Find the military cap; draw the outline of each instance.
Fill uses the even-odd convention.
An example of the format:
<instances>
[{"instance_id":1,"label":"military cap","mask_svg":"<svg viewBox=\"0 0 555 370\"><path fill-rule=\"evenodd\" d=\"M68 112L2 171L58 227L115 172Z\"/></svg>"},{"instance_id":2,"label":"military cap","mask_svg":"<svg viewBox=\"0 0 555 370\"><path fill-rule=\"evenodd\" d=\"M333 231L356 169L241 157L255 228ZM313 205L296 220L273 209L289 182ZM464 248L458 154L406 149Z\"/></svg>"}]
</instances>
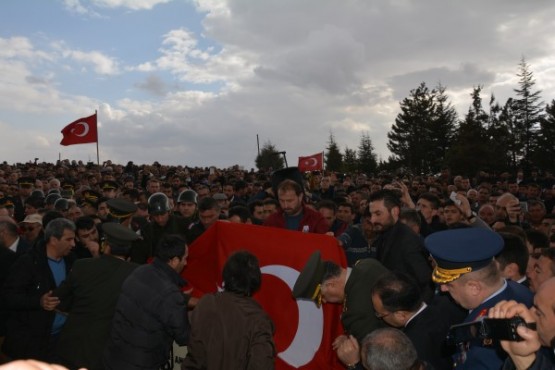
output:
<instances>
[{"instance_id":1,"label":"military cap","mask_svg":"<svg viewBox=\"0 0 555 370\"><path fill-rule=\"evenodd\" d=\"M61 185L62 189L67 190L71 190L73 191L75 187L75 184L72 182L70 181L66 181Z\"/></svg>"},{"instance_id":2,"label":"military cap","mask_svg":"<svg viewBox=\"0 0 555 370\"><path fill-rule=\"evenodd\" d=\"M112 249L112 254L114 251L114 249L126 249L131 248L132 242L139 239L139 235L138 235L130 229L120 224L112 222L107 222L102 224L101 228L104 233L106 240L108 244Z\"/></svg>"},{"instance_id":3,"label":"military cap","mask_svg":"<svg viewBox=\"0 0 555 370\"><path fill-rule=\"evenodd\" d=\"M97 206L98 200L101 196L99 193L93 190L84 190L82 193L82 205L87 204L91 205L91 206L95 207Z\"/></svg>"},{"instance_id":4,"label":"military cap","mask_svg":"<svg viewBox=\"0 0 555 370\"><path fill-rule=\"evenodd\" d=\"M491 230L482 228L462 228L437 232L430 235L425 239L425 246L431 254L436 263L432 278L434 282L442 284L456 280L462 275L470 272L479 270L489 265L493 259L502 249L504 245L503 238L497 233Z\"/></svg>"},{"instance_id":5,"label":"military cap","mask_svg":"<svg viewBox=\"0 0 555 370\"><path fill-rule=\"evenodd\" d=\"M14 206L14 204L11 198L9 197L4 197L0 198L0 208L13 208Z\"/></svg>"},{"instance_id":6,"label":"military cap","mask_svg":"<svg viewBox=\"0 0 555 370\"><path fill-rule=\"evenodd\" d=\"M301 298L313 300L319 308L321 304L321 285L324 274L324 264L321 258L320 251L315 251L310 257L296 281L292 292L294 298Z\"/></svg>"},{"instance_id":7,"label":"military cap","mask_svg":"<svg viewBox=\"0 0 555 370\"><path fill-rule=\"evenodd\" d=\"M133 203L126 199L122 198L113 198L115 199L110 199L106 202L109 208L111 215L116 218L126 218L131 216L137 211L138 207Z\"/></svg>"},{"instance_id":8,"label":"military cap","mask_svg":"<svg viewBox=\"0 0 555 370\"><path fill-rule=\"evenodd\" d=\"M100 186L103 191L108 190L112 190L120 188L116 181L110 180L106 180L102 182Z\"/></svg>"},{"instance_id":9,"label":"military cap","mask_svg":"<svg viewBox=\"0 0 555 370\"><path fill-rule=\"evenodd\" d=\"M30 187L34 186L35 182L35 181L33 178L29 177L22 177L17 180L19 186L24 187Z\"/></svg>"}]
</instances>

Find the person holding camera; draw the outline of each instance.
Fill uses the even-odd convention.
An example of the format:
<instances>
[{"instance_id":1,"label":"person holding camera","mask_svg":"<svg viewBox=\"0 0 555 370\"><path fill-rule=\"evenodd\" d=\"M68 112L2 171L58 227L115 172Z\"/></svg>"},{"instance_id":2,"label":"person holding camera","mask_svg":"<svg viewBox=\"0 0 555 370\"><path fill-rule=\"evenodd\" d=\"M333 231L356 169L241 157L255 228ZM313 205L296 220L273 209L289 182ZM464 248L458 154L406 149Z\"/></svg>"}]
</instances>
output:
<instances>
[{"instance_id":1,"label":"person holding camera","mask_svg":"<svg viewBox=\"0 0 555 370\"><path fill-rule=\"evenodd\" d=\"M510 357L506 362L503 368L505 370L550 370L555 369L555 363L553 353L553 347L555 340L555 276L542 284L535 295L533 308L529 310L526 306L515 301L501 301L489 310L489 318L506 319L518 316L523 319L527 324L535 322L537 329L533 330L527 326L522 325L517 327L517 334L524 340L520 341L501 341L501 345Z\"/></svg>"},{"instance_id":2,"label":"person holding camera","mask_svg":"<svg viewBox=\"0 0 555 370\"><path fill-rule=\"evenodd\" d=\"M502 300L513 300L523 303L527 306L532 306L532 293L525 287L518 283L506 280L502 277L494 258L502 249L504 244L503 238L499 234L487 229L470 227L443 231L432 234L425 239L425 246L433 257L435 264L432 278L435 283L440 284L441 291L449 293L458 304L470 312L462 324L474 323L486 317L489 309ZM456 341L457 351L454 357L455 369L483 370L500 369L505 361L505 357L498 342L486 340L482 338L473 338Z\"/></svg>"}]
</instances>

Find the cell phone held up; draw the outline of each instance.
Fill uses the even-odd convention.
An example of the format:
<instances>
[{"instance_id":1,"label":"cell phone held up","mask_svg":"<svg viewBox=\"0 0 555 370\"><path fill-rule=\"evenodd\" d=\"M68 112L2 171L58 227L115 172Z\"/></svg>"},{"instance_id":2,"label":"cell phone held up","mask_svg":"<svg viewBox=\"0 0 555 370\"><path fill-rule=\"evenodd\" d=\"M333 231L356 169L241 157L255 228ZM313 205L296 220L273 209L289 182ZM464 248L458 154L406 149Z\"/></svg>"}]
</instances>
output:
<instances>
[{"instance_id":1,"label":"cell phone held up","mask_svg":"<svg viewBox=\"0 0 555 370\"><path fill-rule=\"evenodd\" d=\"M454 325L450 328L447 338L448 343L455 345L461 343L477 339L482 339L484 343L503 340L512 341L520 341L524 340L518 334L516 329L520 326L525 326L534 331L536 327L535 323L527 323L521 318L516 316L509 319L497 319L485 318L481 320L469 323Z\"/></svg>"}]
</instances>

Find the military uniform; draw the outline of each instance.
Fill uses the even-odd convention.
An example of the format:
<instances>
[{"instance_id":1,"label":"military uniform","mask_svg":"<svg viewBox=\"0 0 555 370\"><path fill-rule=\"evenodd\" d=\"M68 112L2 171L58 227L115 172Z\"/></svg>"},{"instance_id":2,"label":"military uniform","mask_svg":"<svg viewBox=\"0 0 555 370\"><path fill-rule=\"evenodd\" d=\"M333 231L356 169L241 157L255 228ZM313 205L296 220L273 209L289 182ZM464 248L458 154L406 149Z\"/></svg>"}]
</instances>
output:
<instances>
[{"instance_id":1,"label":"military uniform","mask_svg":"<svg viewBox=\"0 0 555 370\"><path fill-rule=\"evenodd\" d=\"M109 336L115 308L123 283L128 276L138 265L114 256L125 255L131 246L131 242L137 239L138 235L121 225L113 223L106 223L101 226L113 255L103 255L98 258L88 258L77 261L67 279L54 291L54 295L59 297L62 303L59 308L69 312L67 321L60 335L57 345L57 354L64 365L70 368L84 367L90 370L102 369L102 353Z\"/></svg>"},{"instance_id":2,"label":"military uniform","mask_svg":"<svg viewBox=\"0 0 555 370\"><path fill-rule=\"evenodd\" d=\"M465 274L477 271L483 268L490 267L494 256L500 252L504 245L503 238L498 234L488 229L478 228L463 228L437 232L427 237L424 244L436 262L432 277L433 281L440 284L445 284L455 281ZM477 338L467 342L456 343L457 347L457 352L454 357L454 368L458 370L492 370L501 368L507 355L502 349L498 341L485 340ZM489 309L502 300L514 300L524 304L529 307L532 305L532 294L526 287L511 281L506 281L499 276L500 287L486 298L476 307L471 308L469 313L463 323L470 323L481 319L487 316Z\"/></svg>"}]
</instances>

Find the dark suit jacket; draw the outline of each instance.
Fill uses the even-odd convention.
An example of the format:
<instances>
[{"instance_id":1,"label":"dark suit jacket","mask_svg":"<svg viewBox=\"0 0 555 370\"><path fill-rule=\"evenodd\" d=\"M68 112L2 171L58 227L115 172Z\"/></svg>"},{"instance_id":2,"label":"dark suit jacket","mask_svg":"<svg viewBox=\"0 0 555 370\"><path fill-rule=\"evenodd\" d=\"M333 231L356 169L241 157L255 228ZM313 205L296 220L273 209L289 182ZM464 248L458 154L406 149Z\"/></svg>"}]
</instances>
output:
<instances>
[{"instance_id":1,"label":"dark suit jacket","mask_svg":"<svg viewBox=\"0 0 555 370\"><path fill-rule=\"evenodd\" d=\"M400 222L398 222L388 230L383 233L374 241L373 246L377 251L378 260L389 270L403 272L408 274L415 278L422 290L424 300L428 302L431 298L433 294L431 278L432 270L427 257L422 238L416 234L407 226Z\"/></svg>"},{"instance_id":2,"label":"dark suit jacket","mask_svg":"<svg viewBox=\"0 0 555 370\"><path fill-rule=\"evenodd\" d=\"M15 261L17 257L16 253L8 248L0 246L0 291L8 275L11 266ZM8 318L8 313L4 304L4 300L1 300L0 311L0 337L5 336L6 332L6 322Z\"/></svg>"},{"instance_id":3,"label":"dark suit jacket","mask_svg":"<svg viewBox=\"0 0 555 370\"><path fill-rule=\"evenodd\" d=\"M102 368L102 353L109 336L112 320L123 282L127 277L138 265L107 255L103 255L98 258L88 258L77 260L74 264L73 268L67 279L54 291L54 295L58 296L62 302L59 308L69 313L68 318L59 338L57 352L65 365L71 368L84 367L91 370Z\"/></svg>"},{"instance_id":4,"label":"dark suit jacket","mask_svg":"<svg viewBox=\"0 0 555 370\"><path fill-rule=\"evenodd\" d=\"M435 370L448 370L453 368L452 358L445 345L445 339L450 327L450 323L447 316L435 306L428 306L410 321L404 329L405 333L413 343L418 354L418 358L432 365Z\"/></svg>"},{"instance_id":5,"label":"dark suit jacket","mask_svg":"<svg viewBox=\"0 0 555 370\"><path fill-rule=\"evenodd\" d=\"M360 343L368 333L378 328L385 326L382 320L378 319L375 315L371 297L371 290L376 281L387 271L379 262L374 259L362 259L353 268L345 286L345 296L344 311L341 318L344 327L347 332L357 338Z\"/></svg>"},{"instance_id":6,"label":"dark suit jacket","mask_svg":"<svg viewBox=\"0 0 555 370\"><path fill-rule=\"evenodd\" d=\"M16 248L16 252L17 256L18 256L22 255L26 253L31 249L32 249L32 245L30 244L22 238L20 236L18 244Z\"/></svg>"},{"instance_id":7,"label":"dark suit jacket","mask_svg":"<svg viewBox=\"0 0 555 370\"><path fill-rule=\"evenodd\" d=\"M51 290L56 289L56 283L48 262L46 251L46 245L44 241L40 241L36 246L27 253L18 257L11 267L3 287L2 296L3 301L10 312L10 316L7 323L7 334L2 348L6 355L14 359L38 359L44 361L50 360L50 353L48 352L52 326L55 316L55 311L45 311L40 304L41 296ZM66 274L68 274L76 257L71 253L64 258Z\"/></svg>"}]
</instances>

